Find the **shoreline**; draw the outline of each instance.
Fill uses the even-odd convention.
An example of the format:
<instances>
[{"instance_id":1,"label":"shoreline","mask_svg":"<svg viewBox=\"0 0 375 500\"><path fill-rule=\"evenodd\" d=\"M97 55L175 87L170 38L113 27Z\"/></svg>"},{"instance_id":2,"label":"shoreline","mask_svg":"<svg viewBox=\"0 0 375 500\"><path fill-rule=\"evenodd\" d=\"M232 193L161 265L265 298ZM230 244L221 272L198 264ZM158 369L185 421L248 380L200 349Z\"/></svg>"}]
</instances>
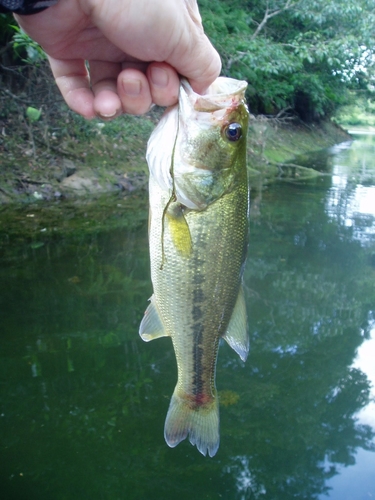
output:
<instances>
[{"instance_id":1,"label":"shoreline","mask_svg":"<svg viewBox=\"0 0 375 500\"><path fill-rule=\"evenodd\" d=\"M31 151L29 141L20 142L16 137L8 137L7 155L3 155L3 164L0 174L0 206L50 202L58 200L82 200L113 193L128 194L147 189L148 177L148 170L145 157L149 135L161 116L161 109L142 117L121 117L115 123L88 122L89 132L62 140L60 144L50 141L46 144L36 143L36 150ZM252 116L249 124L248 145L248 164L250 181L255 181L255 185L272 183L277 177L280 165L289 164L298 156L329 148L341 142L351 140L351 135L334 122L326 121L310 125L300 122L281 122L273 118L259 117ZM35 128L34 137L41 131Z\"/></svg>"}]
</instances>

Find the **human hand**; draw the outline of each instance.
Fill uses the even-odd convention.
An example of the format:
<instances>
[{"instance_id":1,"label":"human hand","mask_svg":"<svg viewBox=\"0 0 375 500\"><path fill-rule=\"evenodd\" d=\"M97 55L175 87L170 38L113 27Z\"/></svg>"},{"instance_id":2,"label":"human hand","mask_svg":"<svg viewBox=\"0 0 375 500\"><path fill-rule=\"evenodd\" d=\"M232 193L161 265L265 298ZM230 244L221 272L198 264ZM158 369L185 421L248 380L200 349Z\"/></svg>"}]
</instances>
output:
<instances>
[{"instance_id":1,"label":"human hand","mask_svg":"<svg viewBox=\"0 0 375 500\"><path fill-rule=\"evenodd\" d=\"M196 0L60 0L57 4L37 14L26 16L16 16L17 21L28 35L41 45L47 54L55 80L66 102L71 109L87 118L92 118L98 115L103 118L113 118L121 113L140 114L147 112L153 103L162 106L168 106L177 102L179 89L179 75L186 77L196 93L203 93L220 73L221 65L219 56L204 33Z\"/></svg>"}]
</instances>

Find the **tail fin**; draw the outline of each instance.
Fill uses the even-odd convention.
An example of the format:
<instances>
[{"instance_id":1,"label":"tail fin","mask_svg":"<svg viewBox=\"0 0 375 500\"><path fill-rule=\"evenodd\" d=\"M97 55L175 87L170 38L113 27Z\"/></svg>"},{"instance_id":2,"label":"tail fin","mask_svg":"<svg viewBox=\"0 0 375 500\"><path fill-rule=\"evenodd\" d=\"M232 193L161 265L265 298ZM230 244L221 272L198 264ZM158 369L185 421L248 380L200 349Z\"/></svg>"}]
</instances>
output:
<instances>
[{"instance_id":1,"label":"tail fin","mask_svg":"<svg viewBox=\"0 0 375 500\"><path fill-rule=\"evenodd\" d=\"M196 445L199 451L205 456L207 452L211 458L215 455L219 447L220 438L219 433L219 411L218 398L216 397L208 403L197 405L194 409L188 399L180 397L175 390L171 400L165 423L164 436L167 443L170 447L175 447L189 435L189 440L192 445Z\"/></svg>"}]
</instances>

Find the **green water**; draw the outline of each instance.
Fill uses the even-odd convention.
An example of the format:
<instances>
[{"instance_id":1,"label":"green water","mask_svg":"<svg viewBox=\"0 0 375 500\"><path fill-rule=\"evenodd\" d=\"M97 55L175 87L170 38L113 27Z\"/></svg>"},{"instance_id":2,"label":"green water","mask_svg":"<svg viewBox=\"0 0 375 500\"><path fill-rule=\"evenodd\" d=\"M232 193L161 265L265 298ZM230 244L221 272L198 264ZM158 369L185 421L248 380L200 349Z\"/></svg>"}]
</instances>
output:
<instances>
[{"instance_id":1,"label":"green water","mask_svg":"<svg viewBox=\"0 0 375 500\"><path fill-rule=\"evenodd\" d=\"M72 207L56 222L61 205L55 206L53 223L38 206L21 209L0 224L0 498L17 500L130 499L262 499L266 500L315 499L363 500L375 495L375 318L375 138L363 136L349 146L336 148L310 160L324 175L307 184L282 182L253 195L249 255L244 276L248 303L251 352L245 365L226 344L220 347L216 381L221 395L221 445L215 458L205 458L187 441L170 450L163 440L163 424L176 379L176 367L170 339L164 338L146 345L138 336L138 327L151 292L148 255L146 198L120 201L110 210L100 206L97 212ZM75 222L78 215L87 219L86 226Z\"/></svg>"}]
</instances>

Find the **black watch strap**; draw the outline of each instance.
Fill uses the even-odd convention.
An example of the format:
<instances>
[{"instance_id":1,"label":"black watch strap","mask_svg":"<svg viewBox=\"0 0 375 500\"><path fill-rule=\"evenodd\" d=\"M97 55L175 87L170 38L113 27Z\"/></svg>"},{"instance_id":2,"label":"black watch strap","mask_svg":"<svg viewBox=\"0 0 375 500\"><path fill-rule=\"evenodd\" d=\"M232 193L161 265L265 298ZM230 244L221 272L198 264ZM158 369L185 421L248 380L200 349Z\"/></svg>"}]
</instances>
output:
<instances>
[{"instance_id":1,"label":"black watch strap","mask_svg":"<svg viewBox=\"0 0 375 500\"><path fill-rule=\"evenodd\" d=\"M35 14L57 3L58 0L0 0L0 12L3 13L12 12L21 15L28 15Z\"/></svg>"}]
</instances>

